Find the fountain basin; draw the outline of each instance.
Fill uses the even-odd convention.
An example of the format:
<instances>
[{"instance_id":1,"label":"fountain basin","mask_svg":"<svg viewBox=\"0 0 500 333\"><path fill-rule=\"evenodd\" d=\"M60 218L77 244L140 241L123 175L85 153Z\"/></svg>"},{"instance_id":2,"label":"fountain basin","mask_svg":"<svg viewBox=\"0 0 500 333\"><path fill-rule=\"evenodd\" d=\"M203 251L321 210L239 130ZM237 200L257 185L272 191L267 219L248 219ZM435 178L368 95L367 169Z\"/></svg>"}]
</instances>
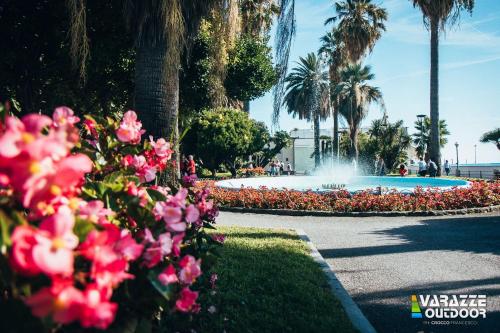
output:
<instances>
[{"instance_id":1,"label":"fountain basin","mask_svg":"<svg viewBox=\"0 0 500 333\"><path fill-rule=\"evenodd\" d=\"M250 178L230 179L216 182L216 186L227 189L239 189L243 187L257 189L261 187L302 191L330 192L341 188L353 193L359 191L370 189L375 189L395 190L401 192L413 192L416 187L440 189L441 190L449 190L453 188L463 188L468 187L472 184L464 180L437 178L411 177L387 177L365 176L357 176L346 178L333 178L322 176L283 176L279 177L262 177Z\"/></svg>"}]
</instances>

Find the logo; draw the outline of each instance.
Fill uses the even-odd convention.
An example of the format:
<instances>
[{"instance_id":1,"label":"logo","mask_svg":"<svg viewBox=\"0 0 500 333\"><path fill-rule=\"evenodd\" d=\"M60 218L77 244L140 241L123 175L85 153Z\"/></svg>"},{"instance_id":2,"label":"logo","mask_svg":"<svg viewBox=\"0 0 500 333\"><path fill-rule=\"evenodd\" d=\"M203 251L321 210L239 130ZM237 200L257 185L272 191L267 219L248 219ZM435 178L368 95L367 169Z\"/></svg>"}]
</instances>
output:
<instances>
[{"instance_id":1,"label":"logo","mask_svg":"<svg viewBox=\"0 0 500 333\"><path fill-rule=\"evenodd\" d=\"M417 295L411 295L411 318L424 319L424 324L443 325L448 325L452 324L459 325L477 325L477 321L470 321L470 319L482 319L486 318L486 306L487 300L486 295Z\"/></svg>"}]
</instances>

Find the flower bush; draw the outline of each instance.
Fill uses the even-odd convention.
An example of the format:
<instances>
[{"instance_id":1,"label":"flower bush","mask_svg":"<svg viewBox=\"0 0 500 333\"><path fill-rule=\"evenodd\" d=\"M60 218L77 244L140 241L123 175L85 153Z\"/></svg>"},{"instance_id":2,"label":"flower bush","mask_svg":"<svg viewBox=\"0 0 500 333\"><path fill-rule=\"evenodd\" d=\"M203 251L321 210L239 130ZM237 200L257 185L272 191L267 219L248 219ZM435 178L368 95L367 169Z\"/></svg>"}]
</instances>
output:
<instances>
[{"instance_id":1,"label":"flower bush","mask_svg":"<svg viewBox=\"0 0 500 333\"><path fill-rule=\"evenodd\" d=\"M470 188L456 188L449 191L441 191L437 189L429 189L417 188L413 195L409 195L394 191L379 195L370 190L363 191L352 195L346 191L336 191L325 193L311 192L302 192L284 189L273 189L262 187L260 189L244 188L237 190L232 190L216 187L213 182L200 182L198 186L209 186L214 200L221 206L232 207L278 209L307 210L339 212L401 211L421 211L459 209L500 205L500 182L473 181Z\"/></svg>"},{"instance_id":2,"label":"flower bush","mask_svg":"<svg viewBox=\"0 0 500 333\"><path fill-rule=\"evenodd\" d=\"M18 326L31 327L33 331L80 331L85 328L147 331L170 322L169 329L176 330L175 323L188 328L191 316L203 310L198 302L200 292L207 294L213 286L214 277L206 276L216 257L214 252L223 239L210 237L204 228L212 228L218 212L205 188L192 188L194 178L183 178L183 185L159 186L157 176L171 167L172 148L163 138L142 140L144 132L135 112L127 111L122 119L85 117L82 128L76 127L80 120L67 106L54 110L52 118L32 113L20 119L4 114L0 119L0 280L2 316L17 308L26 315L18 320L7 320L14 332Z\"/></svg>"},{"instance_id":3,"label":"flower bush","mask_svg":"<svg viewBox=\"0 0 500 333\"><path fill-rule=\"evenodd\" d=\"M249 176L247 177L260 176L265 175L265 171L264 168L260 167L257 167L253 168L242 168L237 170L237 175L240 176Z\"/></svg>"}]
</instances>

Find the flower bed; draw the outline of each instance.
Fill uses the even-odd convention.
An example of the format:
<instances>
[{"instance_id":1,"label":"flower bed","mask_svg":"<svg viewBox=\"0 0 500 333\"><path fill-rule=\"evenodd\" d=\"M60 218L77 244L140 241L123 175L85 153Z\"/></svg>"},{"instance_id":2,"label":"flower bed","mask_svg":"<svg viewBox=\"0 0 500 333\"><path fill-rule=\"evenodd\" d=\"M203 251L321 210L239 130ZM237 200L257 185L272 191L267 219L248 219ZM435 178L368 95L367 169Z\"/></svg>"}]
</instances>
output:
<instances>
[{"instance_id":1,"label":"flower bed","mask_svg":"<svg viewBox=\"0 0 500 333\"><path fill-rule=\"evenodd\" d=\"M417 188L413 195L403 194L396 191L381 195L375 194L370 190L351 195L348 191L337 191L328 193L304 192L282 189L271 189L263 187L259 189L245 188L237 190L225 189L217 187L214 182L202 182L197 186L209 186L211 190L211 196L221 207L232 207L270 209L303 210L310 211L343 212L391 212L414 211L449 210L500 205L500 182L473 181L470 188L456 188L449 191L442 191L435 189L427 189Z\"/></svg>"},{"instance_id":2,"label":"flower bed","mask_svg":"<svg viewBox=\"0 0 500 333\"><path fill-rule=\"evenodd\" d=\"M158 186L156 176L170 169L172 151L169 143L162 139L141 140L144 131L133 110L126 112L122 119L85 117L82 128L76 127L80 120L70 108L58 107L51 118L33 113L20 119L10 115L0 106L0 288L1 292L0 309L2 316L0 331L65 332L80 331L84 328L111 329L118 331L145 332L164 327L166 321L172 331L188 329L193 315L208 308L197 302L199 295L209 295L216 279L207 273L215 260L214 250L222 240L207 234L203 228L211 228L218 211L209 198L207 190L190 188L194 179L184 178L184 186Z\"/></svg>"}]
</instances>

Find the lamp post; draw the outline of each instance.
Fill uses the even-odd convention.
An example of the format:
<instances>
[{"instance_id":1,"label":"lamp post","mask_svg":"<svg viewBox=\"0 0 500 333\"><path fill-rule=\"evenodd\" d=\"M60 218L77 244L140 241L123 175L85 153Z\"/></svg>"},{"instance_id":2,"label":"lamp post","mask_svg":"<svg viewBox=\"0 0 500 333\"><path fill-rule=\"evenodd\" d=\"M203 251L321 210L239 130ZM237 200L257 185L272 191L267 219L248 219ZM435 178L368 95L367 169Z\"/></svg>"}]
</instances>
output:
<instances>
[{"instance_id":1,"label":"lamp post","mask_svg":"<svg viewBox=\"0 0 500 333\"><path fill-rule=\"evenodd\" d=\"M474 162L475 160L474 164L477 164L477 144L474 145L475 153L474 157L475 156Z\"/></svg>"},{"instance_id":2,"label":"lamp post","mask_svg":"<svg viewBox=\"0 0 500 333\"><path fill-rule=\"evenodd\" d=\"M460 176L459 165L458 149L459 145L457 141L455 144L456 150L456 158L457 156L456 163L456 176Z\"/></svg>"},{"instance_id":3,"label":"lamp post","mask_svg":"<svg viewBox=\"0 0 500 333\"><path fill-rule=\"evenodd\" d=\"M420 134L421 136L420 143L422 147L422 158L425 158L425 150L426 146L424 142L424 121L426 117L426 115L424 114L423 114L416 115L420 122Z\"/></svg>"}]
</instances>

